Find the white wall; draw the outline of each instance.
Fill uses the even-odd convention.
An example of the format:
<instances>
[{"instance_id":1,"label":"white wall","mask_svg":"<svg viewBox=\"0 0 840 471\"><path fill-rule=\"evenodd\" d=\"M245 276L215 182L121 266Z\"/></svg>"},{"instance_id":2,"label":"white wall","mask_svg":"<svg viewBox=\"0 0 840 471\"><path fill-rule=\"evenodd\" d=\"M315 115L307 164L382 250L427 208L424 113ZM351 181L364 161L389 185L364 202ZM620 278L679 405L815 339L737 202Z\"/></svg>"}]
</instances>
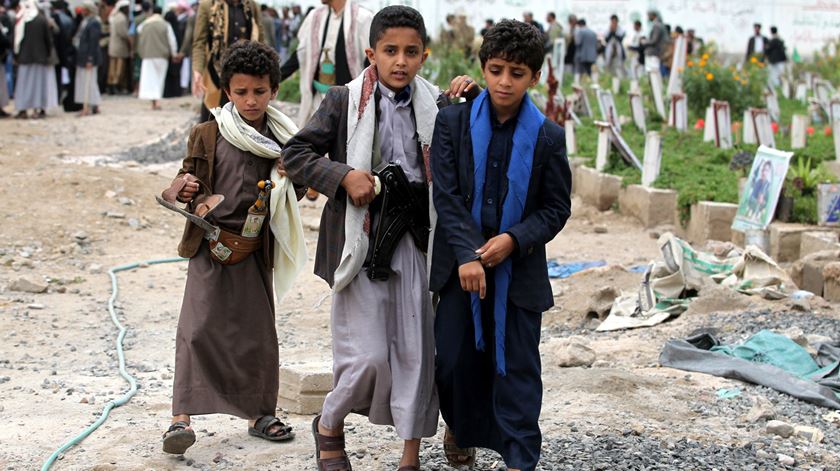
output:
<instances>
[{"instance_id":1,"label":"white wall","mask_svg":"<svg viewBox=\"0 0 840 471\"><path fill-rule=\"evenodd\" d=\"M360 0L362 4L373 10L392 4L405 4L418 9L423 13L428 29L435 35L449 13L466 14L476 31L482 27L486 18L520 18L523 11L532 10L537 20L543 23L547 11L554 11L565 27L565 18L570 12L586 19L588 25L598 32L607 28L609 16L614 13L618 15L625 29L630 29L633 19L643 19L644 29L648 28L645 13L650 6L659 9L666 23L686 29L694 28L699 36L707 40L714 39L723 51L731 53L745 53L747 40L752 33L752 24L758 22L764 25L763 33L769 35L769 26L776 25L791 54L795 46L801 54L808 54L821 48L827 40L840 37L840 0L667 0L661 1L633 0L397 0ZM288 5L295 2L288 0L263 0L268 4L277 6ZM321 4L313 0L301 0L297 2L305 6Z\"/></svg>"}]
</instances>

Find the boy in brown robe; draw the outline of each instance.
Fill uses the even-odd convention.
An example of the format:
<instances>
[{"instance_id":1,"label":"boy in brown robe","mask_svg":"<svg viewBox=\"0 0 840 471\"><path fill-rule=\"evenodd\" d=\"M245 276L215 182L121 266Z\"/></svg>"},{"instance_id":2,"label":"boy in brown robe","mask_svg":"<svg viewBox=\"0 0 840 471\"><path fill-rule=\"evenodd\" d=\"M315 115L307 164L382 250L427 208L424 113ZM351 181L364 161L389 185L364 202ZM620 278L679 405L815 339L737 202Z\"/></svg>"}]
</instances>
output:
<instances>
[{"instance_id":1,"label":"boy in brown robe","mask_svg":"<svg viewBox=\"0 0 840 471\"><path fill-rule=\"evenodd\" d=\"M291 120L270 105L279 85L279 60L275 51L257 42L241 41L230 48L224 57L221 80L231 103L211 111L217 119L194 126L189 139L189 153L176 179L182 186L177 198L195 212L197 194L220 194L226 197L205 219L223 231L217 242L236 240L259 193L258 183L270 178L281 186L270 195L272 213L267 215L259 235L249 240L252 251L237 262L219 255L215 241L205 242L203 229L188 221L178 253L190 259L186 287L177 332L172 424L164 435L163 451L180 455L195 442L195 434L190 425L190 415L222 413L238 416L248 421L250 435L273 441L281 441L293 438L292 429L274 416L278 392L278 342L276 333L273 283L287 288L295 273L272 277L272 269L284 260L280 253L286 251L274 245L275 237L289 239L275 230L275 203L282 199L297 212L296 195L289 187L279 158L281 147L297 129ZM299 222L288 226L302 244L303 237Z\"/></svg>"}]
</instances>

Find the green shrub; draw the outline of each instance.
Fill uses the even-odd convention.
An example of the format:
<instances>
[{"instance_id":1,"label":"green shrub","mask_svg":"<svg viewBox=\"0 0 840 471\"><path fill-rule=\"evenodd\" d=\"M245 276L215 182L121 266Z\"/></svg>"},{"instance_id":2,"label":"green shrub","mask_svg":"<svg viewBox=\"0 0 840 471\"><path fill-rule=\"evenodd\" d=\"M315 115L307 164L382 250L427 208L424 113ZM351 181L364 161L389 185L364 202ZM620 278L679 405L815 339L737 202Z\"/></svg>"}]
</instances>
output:
<instances>
[{"instance_id":1,"label":"green shrub","mask_svg":"<svg viewBox=\"0 0 840 471\"><path fill-rule=\"evenodd\" d=\"M711 99L723 100L729 103L733 120L742 115L745 110L750 107L763 107L763 93L767 80L767 72L764 64L753 59L753 62L745 64L741 70L722 64L716 56L706 53L698 58L688 59L683 75L683 89L687 96L690 110L698 117L703 117Z\"/></svg>"},{"instance_id":2,"label":"green shrub","mask_svg":"<svg viewBox=\"0 0 840 471\"><path fill-rule=\"evenodd\" d=\"M276 98L278 101L294 103L300 103L301 99L300 92L300 79L299 72L296 72L280 84Z\"/></svg>"}]
</instances>

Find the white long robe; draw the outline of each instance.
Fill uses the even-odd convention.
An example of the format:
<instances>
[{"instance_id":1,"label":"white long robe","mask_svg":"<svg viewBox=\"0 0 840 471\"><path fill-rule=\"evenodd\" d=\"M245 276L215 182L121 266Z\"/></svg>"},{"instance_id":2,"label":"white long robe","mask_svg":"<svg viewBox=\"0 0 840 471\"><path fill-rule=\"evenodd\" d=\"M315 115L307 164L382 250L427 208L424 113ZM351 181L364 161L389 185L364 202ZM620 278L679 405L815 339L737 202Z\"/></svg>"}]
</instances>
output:
<instances>
[{"instance_id":1,"label":"white long robe","mask_svg":"<svg viewBox=\"0 0 840 471\"><path fill-rule=\"evenodd\" d=\"M303 127L317 108L322 97L317 93L313 95L312 84L316 69L320 65L321 51L321 44L327 24L328 5L322 5L313 10L305 19L298 32L298 44L297 54L300 67L300 82L301 104L297 122L299 127ZM373 13L352 0L348 0L342 13L343 23L343 32L347 62L352 77L356 77L364 70L365 55L364 50L369 47L369 34ZM337 33L330 43L330 37L325 45L334 51Z\"/></svg>"}]
</instances>

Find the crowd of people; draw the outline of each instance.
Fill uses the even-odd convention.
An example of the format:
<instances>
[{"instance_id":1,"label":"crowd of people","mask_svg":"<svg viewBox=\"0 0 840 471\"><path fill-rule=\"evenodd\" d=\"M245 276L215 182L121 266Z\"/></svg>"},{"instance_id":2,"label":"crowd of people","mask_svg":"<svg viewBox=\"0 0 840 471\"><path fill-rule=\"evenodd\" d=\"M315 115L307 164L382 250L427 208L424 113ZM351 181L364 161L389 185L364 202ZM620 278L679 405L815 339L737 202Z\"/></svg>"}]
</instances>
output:
<instances>
[{"instance_id":1,"label":"crowd of people","mask_svg":"<svg viewBox=\"0 0 840 471\"><path fill-rule=\"evenodd\" d=\"M0 3L0 68L3 72L0 82L0 117L10 116L6 109L13 96L15 118L45 118L48 112L61 106L65 112L79 112L80 116L98 113L103 95L134 95L151 102L152 109L160 109L159 99L180 96L195 90L192 71L196 38L207 43L207 28L194 35L196 22L201 19L199 3L180 0L164 10L145 0L136 1L131 12L129 0L103 0L97 3L86 1L72 11L65 0L41 3L37 0L7 0ZM251 2L258 37L277 51L281 60L286 60L297 47L297 36L305 15L300 5L290 5L279 10ZM200 60L204 59L204 51L199 49ZM199 83L199 93L207 88ZM209 20L209 11L203 20Z\"/></svg>"}]
</instances>

